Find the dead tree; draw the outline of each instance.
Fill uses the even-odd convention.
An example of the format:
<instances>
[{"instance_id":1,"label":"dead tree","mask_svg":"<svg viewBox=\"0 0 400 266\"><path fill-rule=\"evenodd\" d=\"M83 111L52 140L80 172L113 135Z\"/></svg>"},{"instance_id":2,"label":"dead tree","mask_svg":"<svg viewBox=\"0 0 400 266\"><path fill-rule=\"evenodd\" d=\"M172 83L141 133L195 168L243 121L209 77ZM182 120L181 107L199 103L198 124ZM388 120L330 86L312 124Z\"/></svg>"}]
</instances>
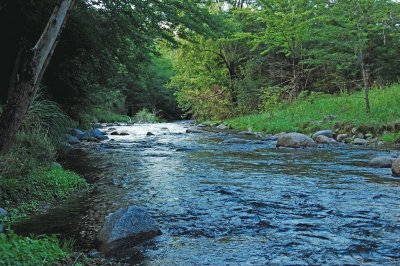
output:
<instances>
[{"instance_id":1,"label":"dead tree","mask_svg":"<svg viewBox=\"0 0 400 266\"><path fill-rule=\"evenodd\" d=\"M40 38L32 49L23 51L21 57L16 60L15 70L11 79L10 87L6 105L0 117L0 155L5 154L13 145L15 137L32 102L33 98L36 93L44 73L51 59L53 53L58 42L58 38L74 5L75 0L61 0L55 8Z\"/></svg>"}]
</instances>

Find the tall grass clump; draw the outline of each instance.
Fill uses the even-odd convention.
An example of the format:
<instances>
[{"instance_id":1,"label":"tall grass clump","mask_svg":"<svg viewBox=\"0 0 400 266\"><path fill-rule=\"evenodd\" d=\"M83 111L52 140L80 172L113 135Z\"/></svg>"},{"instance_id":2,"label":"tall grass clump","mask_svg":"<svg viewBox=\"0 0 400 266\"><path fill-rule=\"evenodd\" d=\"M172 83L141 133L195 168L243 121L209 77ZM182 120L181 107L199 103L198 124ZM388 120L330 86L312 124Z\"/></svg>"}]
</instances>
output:
<instances>
[{"instance_id":1,"label":"tall grass clump","mask_svg":"<svg viewBox=\"0 0 400 266\"><path fill-rule=\"evenodd\" d=\"M135 115L133 118L134 122L139 123L154 123L161 122L161 118L159 117L155 111L151 112L148 109L144 108L137 113Z\"/></svg>"},{"instance_id":2,"label":"tall grass clump","mask_svg":"<svg viewBox=\"0 0 400 266\"><path fill-rule=\"evenodd\" d=\"M60 240L53 236L31 237L24 237L16 235L11 230L3 234L0 234L0 265L36 265L55 265L57 261L65 257L71 253L71 248L67 242L63 244Z\"/></svg>"},{"instance_id":3,"label":"tall grass clump","mask_svg":"<svg viewBox=\"0 0 400 266\"><path fill-rule=\"evenodd\" d=\"M270 133L289 132L294 131L308 133L320 129L333 128L338 125L360 126L363 125L378 127L385 125L389 125L400 122L400 85L394 85L381 89L372 89L370 93L371 113L365 113L363 92L357 92L352 94L344 93L337 95L317 94L311 95L292 104L286 103L280 104L275 110L258 114L240 117L226 121L225 123L230 126L237 129L244 130L251 128L256 131L262 131ZM327 119L323 119L327 116L334 116L333 120Z\"/></svg>"}]
</instances>

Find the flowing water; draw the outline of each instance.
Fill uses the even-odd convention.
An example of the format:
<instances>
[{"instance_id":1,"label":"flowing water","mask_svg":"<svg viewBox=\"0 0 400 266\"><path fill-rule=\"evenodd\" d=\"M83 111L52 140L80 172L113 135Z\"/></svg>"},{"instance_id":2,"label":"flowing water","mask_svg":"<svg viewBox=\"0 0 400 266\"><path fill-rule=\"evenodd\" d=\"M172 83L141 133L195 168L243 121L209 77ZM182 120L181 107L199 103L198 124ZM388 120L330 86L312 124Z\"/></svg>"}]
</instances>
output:
<instances>
[{"instance_id":1,"label":"flowing water","mask_svg":"<svg viewBox=\"0 0 400 266\"><path fill-rule=\"evenodd\" d=\"M88 250L94 247L94 238L106 215L121 207L136 205L145 206L159 224L163 234L141 246L142 256L132 258L138 265L361 265L400 265L400 180L391 177L389 169L376 169L368 167L368 160L377 155L389 155L388 151L354 147L345 145L304 149L276 149L274 143L249 137L240 143L230 143L225 140L239 137L223 132L208 132L185 134L188 123L165 123L159 124L118 127L119 131L128 131L130 136L112 136L116 140L95 144L88 144L70 156L66 163L68 167L80 173L95 185L93 191L72 197L61 205L40 216L34 217L22 227L27 231L38 233L56 233L77 239L77 245ZM150 130L155 136L145 136Z\"/></svg>"}]
</instances>

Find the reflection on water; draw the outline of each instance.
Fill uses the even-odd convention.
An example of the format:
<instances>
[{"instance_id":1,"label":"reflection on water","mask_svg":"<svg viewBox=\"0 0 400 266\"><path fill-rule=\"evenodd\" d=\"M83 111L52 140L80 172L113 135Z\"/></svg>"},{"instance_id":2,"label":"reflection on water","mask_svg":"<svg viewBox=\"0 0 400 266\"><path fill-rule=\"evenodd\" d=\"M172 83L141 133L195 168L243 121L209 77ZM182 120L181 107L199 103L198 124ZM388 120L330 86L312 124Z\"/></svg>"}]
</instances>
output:
<instances>
[{"instance_id":1,"label":"reflection on water","mask_svg":"<svg viewBox=\"0 0 400 266\"><path fill-rule=\"evenodd\" d=\"M19 230L33 232L50 232L75 237L83 248L92 248L95 234L101 225L105 215L123 206L132 204L146 206L160 225L164 234L142 247L146 260L139 262L144 265L306 265L313 264L400 265L400 182L390 176L390 169L370 169L367 164L370 158L387 152L345 146L296 150L275 148L272 142L262 142L250 139L245 144L222 144L224 140L235 136L213 132L206 132L198 134L185 134L188 123L166 123L153 125L137 125L130 127L118 127L118 131L128 131L130 136L115 136L111 141L86 147L69 158L67 165L82 174L94 183L95 191L74 197L45 215L34 218ZM147 132L153 132L155 136L146 136Z\"/></svg>"}]
</instances>

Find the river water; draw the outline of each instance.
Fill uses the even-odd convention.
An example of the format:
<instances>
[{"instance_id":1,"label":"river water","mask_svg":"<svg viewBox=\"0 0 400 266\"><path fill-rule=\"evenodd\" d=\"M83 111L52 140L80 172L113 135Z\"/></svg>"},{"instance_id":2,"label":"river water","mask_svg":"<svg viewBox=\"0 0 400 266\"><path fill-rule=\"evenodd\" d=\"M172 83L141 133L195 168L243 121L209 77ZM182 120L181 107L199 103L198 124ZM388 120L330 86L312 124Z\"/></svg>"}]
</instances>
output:
<instances>
[{"instance_id":1,"label":"river water","mask_svg":"<svg viewBox=\"0 0 400 266\"><path fill-rule=\"evenodd\" d=\"M160 226L163 234L140 247L140 255L132 255L130 264L147 265L382 265L400 265L400 180L391 177L390 169L377 169L368 167L368 161L375 156L388 155L389 151L355 147L347 145L302 149L277 149L273 142L249 137L240 143L229 143L228 139L245 137L223 132L208 132L186 134L189 123L164 123L159 124L118 127L118 131L128 131L130 136L112 136L114 141L84 145L67 159L65 166L82 174L94 185L93 191L74 196L44 215L34 217L22 227L27 231L37 233L56 233L77 239L77 245L88 250L95 248L94 238L106 215L121 207L136 205L145 206ZM152 132L155 136L146 136L146 132Z\"/></svg>"}]
</instances>

